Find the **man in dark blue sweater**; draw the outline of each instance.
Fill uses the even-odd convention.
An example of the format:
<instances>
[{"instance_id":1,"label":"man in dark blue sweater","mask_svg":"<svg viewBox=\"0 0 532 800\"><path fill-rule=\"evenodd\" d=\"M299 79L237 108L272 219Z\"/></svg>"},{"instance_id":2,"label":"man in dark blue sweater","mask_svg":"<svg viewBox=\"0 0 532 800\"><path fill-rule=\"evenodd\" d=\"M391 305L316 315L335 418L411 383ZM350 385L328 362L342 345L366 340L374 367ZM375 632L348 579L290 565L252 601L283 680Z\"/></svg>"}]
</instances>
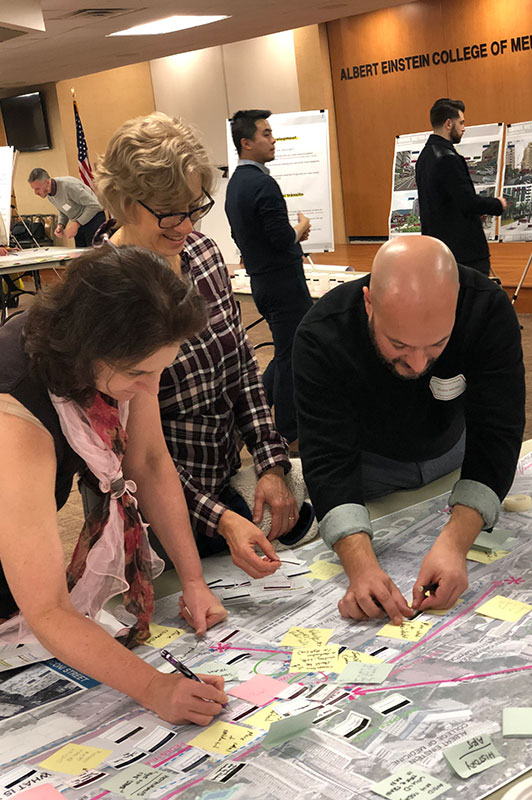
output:
<instances>
[{"instance_id":1,"label":"man in dark blue sweater","mask_svg":"<svg viewBox=\"0 0 532 800\"><path fill-rule=\"evenodd\" d=\"M265 164L275 158L275 141L268 119L270 110L237 111L231 121L233 140L239 156L238 165L228 184L225 207L230 224L232 236L242 255L244 265L251 278L251 291L258 310L268 323L274 342L274 357L264 372L263 380L269 405L274 405L276 426L289 443L297 439L297 427L293 395L292 362L292 345L297 326L312 304L304 274L300 241L307 239L310 229L310 221L302 213L298 213L298 224L294 227L290 224L285 200L278 184L270 175Z\"/></svg>"},{"instance_id":2,"label":"man in dark blue sweater","mask_svg":"<svg viewBox=\"0 0 532 800\"><path fill-rule=\"evenodd\" d=\"M467 586L466 553L481 529L491 529L497 522L500 504L512 484L524 427L524 372L518 320L505 292L476 270L458 266L447 246L429 236L402 236L383 245L376 256L370 277L344 284L321 297L299 327L294 344L294 371L300 447L305 481L319 522L322 538L340 557L350 584L338 607L343 616L363 620L388 614L395 624L412 615L403 594L379 565L371 544L372 530L365 502L400 489L417 488L461 466L461 474L448 500L453 512L422 560L413 593L413 608L450 608Z\"/></svg>"}]
</instances>

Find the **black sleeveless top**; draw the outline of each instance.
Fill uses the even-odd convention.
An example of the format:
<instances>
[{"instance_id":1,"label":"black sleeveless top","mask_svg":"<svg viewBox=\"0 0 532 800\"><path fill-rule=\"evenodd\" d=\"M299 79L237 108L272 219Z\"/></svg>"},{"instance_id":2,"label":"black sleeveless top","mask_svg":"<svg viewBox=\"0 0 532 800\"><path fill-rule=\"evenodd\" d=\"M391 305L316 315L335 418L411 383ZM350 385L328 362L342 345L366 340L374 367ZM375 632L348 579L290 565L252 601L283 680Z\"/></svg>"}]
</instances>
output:
<instances>
[{"instance_id":1,"label":"black sleeveless top","mask_svg":"<svg viewBox=\"0 0 532 800\"><path fill-rule=\"evenodd\" d=\"M53 437L57 463L55 487L56 503L58 510L65 504L70 492L74 475L84 467L84 462L79 455L72 450L61 430L58 416L50 399L44 382L37 376L29 373L29 361L24 349L23 329L26 313L15 316L0 328L0 393L11 395L30 411L40 421ZM6 581L3 570L0 563L0 618L8 617L15 612L17 608ZM8 513L8 509L3 509L4 513Z\"/></svg>"}]
</instances>

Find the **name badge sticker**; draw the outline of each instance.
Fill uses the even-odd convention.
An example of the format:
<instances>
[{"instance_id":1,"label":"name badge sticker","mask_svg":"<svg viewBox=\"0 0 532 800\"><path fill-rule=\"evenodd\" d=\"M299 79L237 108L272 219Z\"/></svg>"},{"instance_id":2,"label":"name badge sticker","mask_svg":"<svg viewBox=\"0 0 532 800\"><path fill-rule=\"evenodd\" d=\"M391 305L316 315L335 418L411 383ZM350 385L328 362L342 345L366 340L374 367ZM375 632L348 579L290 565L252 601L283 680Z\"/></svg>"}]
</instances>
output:
<instances>
[{"instance_id":1,"label":"name badge sticker","mask_svg":"<svg viewBox=\"0 0 532 800\"><path fill-rule=\"evenodd\" d=\"M445 401L453 400L462 394L466 388L466 380L464 374L460 374L450 378L440 378L433 376L428 384L435 399Z\"/></svg>"}]
</instances>

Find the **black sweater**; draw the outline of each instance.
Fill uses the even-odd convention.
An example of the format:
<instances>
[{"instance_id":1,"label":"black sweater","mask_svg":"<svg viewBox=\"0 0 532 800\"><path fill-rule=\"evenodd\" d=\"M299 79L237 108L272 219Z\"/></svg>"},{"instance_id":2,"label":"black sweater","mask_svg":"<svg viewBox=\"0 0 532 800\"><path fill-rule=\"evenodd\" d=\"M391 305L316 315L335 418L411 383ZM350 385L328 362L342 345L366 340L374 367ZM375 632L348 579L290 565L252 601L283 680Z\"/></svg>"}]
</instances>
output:
<instances>
[{"instance_id":1,"label":"black sweater","mask_svg":"<svg viewBox=\"0 0 532 800\"><path fill-rule=\"evenodd\" d=\"M273 177L263 172L258 166L246 164L237 167L228 184L225 205L225 210L230 223L232 237L240 250L246 270L249 275L270 272L285 268L289 269L301 264L302 254L301 246L295 240L295 231L289 222L286 204L279 186Z\"/></svg>"},{"instance_id":2,"label":"black sweater","mask_svg":"<svg viewBox=\"0 0 532 800\"><path fill-rule=\"evenodd\" d=\"M459 268L460 287L455 324L448 345L428 373L417 380L403 380L395 376L378 357L369 335L361 287L369 284L369 277L342 285L323 296L306 315L296 334L293 356L300 447L307 486L319 519L341 504L364 504L360 476L360 449L401 461L414 461L435 458L448 451L457 441L466 425L466 450L460 477L487 485L502 500L512 483L524 426L524 373L518 320L505 293L482 274L468 268ZM468 386L460 396L446 401L436 399L428 386L432 377L450 378L463 374Z\"/></svg>"},{"instance_id":3,"label":"black sweater","mask_svg":"<svg viewBox=\"0 0 532 800\"><path fill-rule=\"evenodd\" d=\"M451 142L436 134L431 133L416 163L416 179L418 191L422 234L435 237L447 244L458 262L468 263L489 257L489 248L480 217L486 214L498 216L503 212L501 202L496 198L477 195L464 158L457 152Z\"/></svg>"}]
</instances>

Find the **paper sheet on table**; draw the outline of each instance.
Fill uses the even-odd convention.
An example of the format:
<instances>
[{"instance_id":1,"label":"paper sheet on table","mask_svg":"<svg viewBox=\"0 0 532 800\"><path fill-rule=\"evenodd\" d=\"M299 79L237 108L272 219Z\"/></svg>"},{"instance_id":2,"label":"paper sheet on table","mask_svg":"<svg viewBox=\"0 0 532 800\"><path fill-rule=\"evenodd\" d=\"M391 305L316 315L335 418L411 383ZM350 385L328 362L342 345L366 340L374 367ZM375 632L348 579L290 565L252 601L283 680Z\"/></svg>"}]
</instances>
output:
<instances>
[{"instance_id":1,"label":"paper sheet on table","mask_svg":"<svg viewBox=\"0 0 532 800\"><path fill-rule=\"evenodd\" d=\"M250 716L245 718L246 725L268 731L272 723L282 719L282 715L275 710L276 703L273 703Z\"/></svg>"},{"instance_id":2,"label":"paper sheet on table","mask_svg":"<svg viewBox=\"0 0 532 800\"><path fill-rule=\"evenodd\" d=\"M310 579L316 579L324 581L332 578L343 572L344 570L342 565L331 562L318 560L309 565L311 575L308 575Z\"/></svg>"},{"instance_id":3,"label":"paper sheet on table","mask_svg":"<svg viewBox=\"0 0 532 800\"><path fill-rule=\"evenodd\" d=\"M487 565L499 560L509 555L509 551L503 550L497 550L490 553L480 552L482 551L469 550L466 555L466 559Z\"/></svg>"},{"instance_id":4,"label":"paper sheet on table","mask_svg":"<svg viewBox=\"0 0 532 800\"><path fill-rule=\"evenodd\" d=\"M16 797L25 800L65 800L65 796L50 784L45 783L30 788L16 794Z\"/></svg>"},{"instance_id":5,"label":"paper sheet on table","mask_svg":"<svg viewBox=\"0 0 532 800\"><path fill-rule=\"evenodd\" d=\"M198 673L208 675L217 675L222 677L227 681L238 680L238 674L236 669L232 665L226 664L220 661L212 660L213 661L206 662L198 666L197 671Z\"/></svg>"},{"instance_id":6,"label":"paper sheet on table","mask_svg":"<svg viewBox=\"0 0 532 800\"><path fill-rule=\"evenodd\" d=\"M399 627L391 624L387 624L377 632L377 636L382 636L409 641L416 642L421 640L435 623L418 619L413 620L404 620Z\"/></svg>"},{"instance_id":7,"label":"paper sheet on table","mask_svg":"<svg viewBox=\"0 0 532 800\"><path fill-rule=\"evenodd\" d=\"M289 671L290 673L315 672L336 672L338 663L338 645L326 645L321 647L300 647L293 650Z\"/></svg>"},{"instance_id":8,"label":"paper sheet on table","mask_svg":"<svg viewBox=\"0 0 532 800\"><path fill-rule=\"evenodd\" d=\"M503 717L502 732L504 737L523 738L532 737L532 707L509 707L503 709Z\"/></svg>"},{"instance_id":9,"label":"paper sheet on table","mask_svg":"<svg viewBox=\"0 0 532 800\"><path fill-rule=\"evenodd\" d=\"M532 611L532 605L506 597L501 595L497 595L482 605L475 609L476 613L493 618L509 622L517 622L526 614Z\"/></svg>"},{"instance_id":10,"label":"paper sheet on table","mask_svg":"<svg viewBox=\"0 0 532 800\"><path fill-rule=\"evenodd\" d=\"M84 771L98 767L107 757L111 755L112 751L92 746L69 743L58 750L39 764L40 767L51 770L71 775L79 775Z\"/></svg>"},{"instance_id":11,"label":"paper sheet on table","mask_svg":"<svg viewBox=\"0 0 532 800\"><path fill-rule=\"evenodd\" d=\"M371 791L383 797L392 800L430 800L451 789L450 785L441 780L422 771L414 766L407 765L394 772L391 776L376 783L371 787Z\"/></svg>"},{"instance_id":12,"label":"paper sheet on table","mask_svg":"<svg viewBox=\"0 0 532 800\"><path fill-rule=\"evenodd\" d=\"M257 675L250 679L228 690L227 693L258 706L267 704L277 697L279 692L286 689L286 683L269 677L264 675Z\"/></svg>"},{"instance_id":13,"label":"paper sheet on table","mask_svg":"<svg viewBox=\"0 0 532 800\"><path fill-rule=\"evenodd\" d=\"M208 752L224 755L229 755L262 734L257 730L252 730L239 725L217 721L196 736L188 742L189 745L200 748Z\"/></svg>"},{"instance_id":14,"label":"paper sheet on table","mask_svg":"<svg viewBox=\"0 0 532 800\"><path fill-rule=\"evenodd\" d=\"M301 712L302 713L281 719L271 724L268 732L262 742L262 746L267 750L279 746L301 734L310 727L318 711L318 707Z\"/></svg>"},{"instance_id":15,"label":"paper sheet on table","mask_svg":"<svg viewBox=\"0 0 532 800\"><path fill-rule=\"evenodd\" d=\"M430 608L423 611L424 614L429 614L433 615L442 616L457 608L461 604L465 601L459 598L456 602L451 608L445 609L436 609Z\"/></svg>"},{"instance_id":16,"label":"paper sheet on table","mask_svg":"<svg viewBox=\"0 0 532 800\"><path fill-rule=\"evenodd\" d=\"M280 643L281 646L293 647L322 646L326 644L333 633L333 629L308 628L292 626L285 635Z\"/></svg>"},{"instance_id":17,"label":"paper sheet on table","mask_svg":"<svg viewBox=\"0 0 532 800\"><path fill-rule=\"evenodd\" d=\"M341 672L345 665L351 662L372 663L382 663L382 659L360 651L347 649L338 654L338 667L337 672Z\"/></svg>"},{"instance_id":18,"label":"paper sheet on table","mask_svg":"<svg viewBox=\"0 0 532 800\"><path fill-rule=\"evenodd\" d=\"M490 532L483 531L479 534L471 546L471 549L482 551L486 553L490 553L494 551L499 550L509 537L511 535L511 531L500 529L496 529Z\"/></svg>"},{"instance_id":19,"label":"paper sheet on table","mask_svg":"<svg viewBox=\"0 0 532 800\"><path fill-rule=\"evenodd\" d=\"M335 682L340 684L363 683L381 683L387 679L394 665L385 663L376 664L355 662L349 662L337 677Z\"/></svg>"},{"instance_id":20,"label":"paper sheet on table","mask_svg":"<svg viewBox=\"0 0 532 800\"><path fill-rule=\"evenodd\" d=\"M478 735L443 750L443 754L450 765L460 777L466 778L485 770L504 760L494 746L489 735Z\"/></svg>"},{"instance_id":21,"label":"paper sheet on table","mask_svg":"<svg viewBox=\"0 0 532 800\"><path fill-rule=\"evenodd\" d=\"M150 623L150 638L146 640L143 644L156 648L161 648L165 647L173 642L178 638L186 633L185 630L177 628L164 626L154 623Z\"/></svg>"},{"instance_id":22,"label":"paper sheet on table","mask_svg":"<svg viewBox=\"0 0 532 800\"><path fill-rule=\"evenodd\" d=\"M167 770L161 769L155 769L145 765L141 764L126 768L104 782L101 786L114 794L118 794L130 800L136 800L139 798L146 798L154 796L153 791L156 787L164 785L170 790L172 782L176 782L176 774Z\"/></svg>"}]
</instances>

